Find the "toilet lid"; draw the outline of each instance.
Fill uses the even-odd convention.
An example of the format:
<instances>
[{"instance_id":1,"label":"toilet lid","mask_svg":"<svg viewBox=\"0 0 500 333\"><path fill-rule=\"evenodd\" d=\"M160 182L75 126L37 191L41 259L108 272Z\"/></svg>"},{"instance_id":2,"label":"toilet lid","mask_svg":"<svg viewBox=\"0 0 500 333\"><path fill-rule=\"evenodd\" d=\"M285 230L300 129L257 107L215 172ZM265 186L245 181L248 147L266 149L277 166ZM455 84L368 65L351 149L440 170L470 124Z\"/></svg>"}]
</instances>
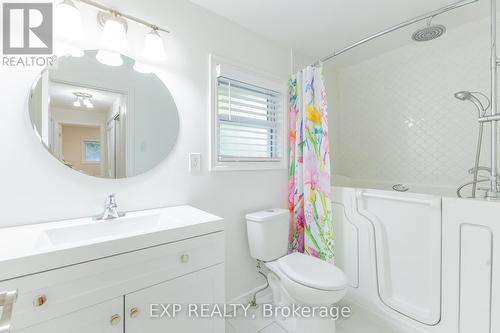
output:
<instances>
[{"instance_id":1,"label":"toilet lid","mask_svg":"<svg viewBox=\"0 0 500 333\"><path fill-rule=\"evenodd\" d=\"M334 265L317 258L299 253L292 253L278 260L281 271L288 276L293 281L312 288L324 290L340 290L345 288L347 283L346 277L343 271L338 268Z\"/></svg>"}]
</instances>

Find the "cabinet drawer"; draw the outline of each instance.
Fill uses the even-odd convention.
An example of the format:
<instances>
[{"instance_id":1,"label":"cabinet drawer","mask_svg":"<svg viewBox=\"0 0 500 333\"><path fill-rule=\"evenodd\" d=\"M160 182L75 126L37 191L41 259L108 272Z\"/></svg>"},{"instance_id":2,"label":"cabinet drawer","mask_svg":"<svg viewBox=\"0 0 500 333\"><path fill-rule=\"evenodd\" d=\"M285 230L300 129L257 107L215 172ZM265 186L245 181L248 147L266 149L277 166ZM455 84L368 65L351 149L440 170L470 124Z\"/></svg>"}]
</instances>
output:
<instances>
[{"instance_id":1,"label":"cabinet drawer","mask_svg":"<svg viewBox=\"0 0 500 333\"><path fill-rule=\"evenodd\" d=\"M215 233L105 258L5 281L0 283L0 291L9 290L18 290L18 299L14 306L12 321L12 330L19 330L78 310L99 303L205 268L224 262L224 232Z\"/></svg>"},{"instance_id":2,"label":"cabinet drawer","mask_svg":"<svg viewBox=\"0 0 500 333\"><path fill-rule=\"evenodd\" d=\"M101 333L123 333L124 329L123 302L123 296L115 299L73 312L21 330L12 330L12 333Z\"/></svg>"}]
</instances>

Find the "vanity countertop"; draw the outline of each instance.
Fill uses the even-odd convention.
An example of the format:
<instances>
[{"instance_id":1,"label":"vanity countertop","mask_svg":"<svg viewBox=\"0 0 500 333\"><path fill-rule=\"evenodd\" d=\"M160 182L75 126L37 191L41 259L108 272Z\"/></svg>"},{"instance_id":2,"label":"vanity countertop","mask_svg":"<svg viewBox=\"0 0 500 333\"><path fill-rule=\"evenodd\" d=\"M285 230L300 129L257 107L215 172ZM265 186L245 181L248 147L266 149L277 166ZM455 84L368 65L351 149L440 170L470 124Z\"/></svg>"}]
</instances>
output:
<instances>
[{"instance_id":1,"label":"vanity countertop","mask_svg":"<svg viewBox=\"0 0 500 333\"><path fill-rule=\"evenodd\" d=\"M130 212L124 217L114 220L96 221L91 218L83 218L0 229L0 281L111 256L212 233L224 231L224 220L219 217L190 206L181 206Z\"/></svg>"}]
</instances>

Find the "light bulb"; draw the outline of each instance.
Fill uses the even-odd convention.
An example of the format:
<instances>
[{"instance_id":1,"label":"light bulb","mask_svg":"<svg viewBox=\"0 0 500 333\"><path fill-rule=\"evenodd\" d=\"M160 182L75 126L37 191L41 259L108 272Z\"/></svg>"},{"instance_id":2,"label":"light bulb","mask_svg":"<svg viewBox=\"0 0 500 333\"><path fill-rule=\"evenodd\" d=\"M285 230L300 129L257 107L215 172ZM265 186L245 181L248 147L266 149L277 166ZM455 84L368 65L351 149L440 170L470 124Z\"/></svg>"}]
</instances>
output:
<instances>
[{"instance_id":1,"label":"light bulb","mask_svg":"<svg viewBox=\"0 0 500 333\"><path fill-rule=\"evenodd\" d=\"M96 59L101 63L105 65L112 66L119 66L123 65L123 60L120 54L116 52L104 50L99 50L96 56Z\"/></svg>"},{"instance_id":2,"label":"light bulb","mask_svg":"<svg viewBox=\"0 0 500 333\"><path fill-rule=\"evenodd\" d=\"M106 19L103 29L103 34L101 40L101 49L106 50L122 53L128 50L128 42L126 34L125 24L117 18L113 16L111 16Z\"/></svg>"},{"instance_id":3,"label":"light bulb","mask_svg":"<svg viewBox=\"0 0 500 333\"><path fill-rule=\"evenodd\" d=\"M64 0L60 2L56 9L55 15L55 19L56 35L70 40L79 41L83 40L83 23L80 11L79 11L72 0Z\"/></svg>"},{"instance_id":4,"label":"light bulb","mask_svg":"<svg viewBox=\"0 0 500 333\"><path fill-rule=\"evenodd\" d=\"M75 107L81 107L80 98L81 97L77 97L73 104Z\"/></svg>"},{"instance_id":5,"label":"light bulb","mask_svg":"<svg viewBox=\"0 0 500 333\"><path fill-rule=\"evenodd\" d=\"M163 41L157 30L153 28L145 37L142 55L143 58L152 61L165 61L167 58Z\"/></svg>"},{"instance_id":6,"label":"light bulb","mask_svg":"<svg viewBox=\"0 0 500 333\"><path fill-rule=\"evenodd\" d=\"M148 74L152 73L152 67L141 62L136 60L134 64L133 69L138 72L144 74Z\"/></svg>"},{"instance_id":7,"label":"light bulb","mask_svg":"<svg viewBox=\"0 0 500 333\"><path fill-rule=\"evenodd\" d=\"M84 99L84 103L87 108L94 108L94 106L92 102L91 103L90 99Z\"/></svg>"}]
</instances>

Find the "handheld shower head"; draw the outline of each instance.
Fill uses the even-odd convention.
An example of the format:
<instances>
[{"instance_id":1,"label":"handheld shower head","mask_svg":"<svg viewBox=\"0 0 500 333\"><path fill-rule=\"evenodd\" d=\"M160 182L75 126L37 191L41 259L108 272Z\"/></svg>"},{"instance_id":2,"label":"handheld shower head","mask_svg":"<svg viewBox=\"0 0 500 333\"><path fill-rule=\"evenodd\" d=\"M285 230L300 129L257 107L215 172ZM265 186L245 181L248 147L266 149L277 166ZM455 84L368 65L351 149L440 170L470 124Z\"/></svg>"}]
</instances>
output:
<instances>
[{"instance_id":1,"label":"handheld shower head","mask_svg":"<svg viewBox=\"0 0 500 333\"><path fill-rule=\"evenodd\" d=\"M480 118L481 117L485 115L486 111L489 107L488 103L488 107L485 108L481 101L475 96L473 92L465 91L461 91L454 94L455 98L456 98L462 101L469 101L473 103L476 107L478 110ZM490 103L488 98L483 94L479 93L480 94L485 97L488 101L489 104Z\"/></svg>"},{"instance_id":2,"label":"handheld shower head","mask_svg":"<svg viewBox=\"0 0 500 333\"><path fill-rule=\"evenodd\" d=\"M469 100L473 97L472 93L467 91L461 91L454 94L455 98L456 98L462 101Z\"/></svg>"}]
</instances>

